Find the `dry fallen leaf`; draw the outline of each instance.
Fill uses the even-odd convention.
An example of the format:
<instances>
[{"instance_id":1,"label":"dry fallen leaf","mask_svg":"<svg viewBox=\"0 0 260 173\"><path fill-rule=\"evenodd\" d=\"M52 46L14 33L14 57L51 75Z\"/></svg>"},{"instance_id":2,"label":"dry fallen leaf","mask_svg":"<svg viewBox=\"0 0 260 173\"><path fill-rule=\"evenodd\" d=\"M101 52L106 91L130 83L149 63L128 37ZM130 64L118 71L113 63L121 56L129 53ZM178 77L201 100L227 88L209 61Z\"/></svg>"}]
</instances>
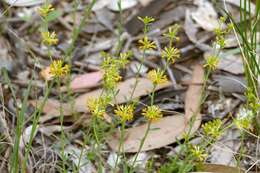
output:
<instances>
[{"instance_id":1,"label":"dry fallen leaf","mask_svg":"<svg viewBox=\"0 0 260 173\"><path fill-rule=\"evenodd\" d=\"M226 165L231 166L235 166L236 164L235 156L239 149L241 145L240 138L240 131L237 129L228 129L224 134L221 139L219 139L216 143L211 149L210 155L209 159L210 163Z\"/></svg>"},{"instance_id":2,"label":"dry fallen leaf","mask_svg":"<svg viewBox=\"0 0 260 173\"><path fill-rule=\"evenodd\" d=\"M192 82L190 85L186 95L185 102L185 115L177 115L165 117L160 120L151 124L151 129L157 129L155 130L151 130L148 135L143 146L142 151L146 151L168 145L172 143L176 142L177 139L181 139L184 133L190 130L188 124L190 120L193 116L197 116L192 127L191 132L193 133L197 130L200 125L201 121L201 116L198 110L200 103L200 99L201 91L203 80L203 74L204 74L202 66L198 65L194 67ZM143 124L143 125L127 129L126 132L126 138L124 142L124 151L132 153L137 152L140 144L140 142L144 135L145 131L147 127L147 124ZM118 150L119 140L119 132L108 139L107 141L110 147L114 150Z\"/></svg>"},{"instance_id":3,"label":"dry fallen leaf","mask_svg":"<svg viewBox=\"0 0 260 173\"><path fill-rule=\"evenodd\" d=\"M203 51L203 52L211 50L211 47L207 44L204 43L198 40L200 39L197 38L197 34L199 30L199 29L198 25L192 20L192 18L190 10L187 9L186 12L185 17L184 30L187 36L192 43L196 45L195 46Z\"/></svg>"},{"instance_id":4,"label":"dry fallen leaf","mask_svg":"<svg viewBox=\"0 0 260 173\"><path fill-rule=\"evenodd\" d=\"M84 149L78 148L72 145L67 145L64 151L64 152L68 159L71 160L78 170L77 172L80 173L95 173L98 171L96 171L94 166L88 158L88 153L87 149Z\"/></svg>"},{"instance_id":5,"label":"dry fallen leaf","mask_svg":"<svg viewBox=\"0 0 260 173\"><path fill-rule=\"evenodd\" d=\"M192 18L193 18L200 27L208 31L212 31L216 28L219 27L218 18L218 16L213 6L209 1L205 0L197 0L198 9L196 11L191 13Z\"/></svg>"},{"instance_id":6,"label":"dry fallen leaf","mask_svg":"<svg viewBox=\"0 0 260 173\"><path fill-rule=\"evenodd\" d=\"M96 72L88 73L76 76L71 82L70 87L74 92L79 90L92 88L98 86L103 77L103 72L99 71ZM60 90L64 91L68 88L65 86L64 86L60 88L62 89Z\"/></svg>"},{"instance_id":7,"label":"dry fallen leaf","mask_svg":"<svg viewBox=\"0 0 260 173\"><path fill-rule=\"evenodd\" d=\"M5 2L6 2L12 6L31 6L40 4L46 1L42 0L5 0Z\"/></svg>"},{"instance_id":8,"label":"dry fallen leaf","mask_svg":"<svg viewBox=\"0 0 260 173\"><path fill-rule=\"evenodd\" d=\"M139 2L140 2L142 6L146 6L154 0L139 0Z\"/></svg>"},{"instance_id":9,"label":"dry fallen leaf","mask_svg":"<svg viewBox=\"0 0 260 173\"><path fill-rule=\"evenodd\" d=\"M203 171L205 171L202 173L244 173L244 171L238 168L224 165L214 164L203 164L202 166L201 164L200 172L189 172L192 173L199 173Z\"/></svg>"},{"instance_id":10,"label":"dry fallen leaf","mask_svg":"<svg viewBox=\"0 0 260 173\"><path fill-rule=\"evenodd\" d=\"M23 149L30 140L31 132L32 134L33 126L31 125L27 127L24 131L22 135L19 147L22 149ZM36 135L38 130L38 126L37 124L34 134L32 135L33 139Z\"/></svg>"},{"instance_id":11,"label":"dry fallen leaf","mask_svg":"<svg viewBox=\"0 0 260 173\"><path fill-rule=\"evenodd\" d=\"M119 84L117 90L119 91L115 99L117 104L125 103L126 102L130 101L131 93L133 89L133 87L135 83L135 78L131 78ZM93 91L82 95L76 98L75 101L75 110L78 112L88 112L86 105L87 100L94 98L98 98L100 95L102 91L102 89L98 89L98 90ZM153 86L152 82L149 79L145 78L140 78L137 80L139 80L132 98L133 99L149 94L151 91L152 93ZM168 83L161 85L160 85L155 89L158 90L170 86L171 84L169 81Z\"/></svg>"},{"instance_id":12,"label":"dry fallen leaf","mask_svg":"<svg viewBox=\"0 0 260 173\"><path fill-rule=\"evenodd\" d=\"M122 0L121 3L121 9L123 10L128 9L133 7L138 4L137 0ZM114 11L118 11L120 10L118 4L118 0L110 0L110 2L107 7L112 10Z\"/></svg>"},{"instance_id":13,"label":"dry fallen leaf","mask_svg":"<svg viewBox=\"0 0 260 173\"><path fill-rule=\"evenodd\" d=\"M102 89L98 89L81 95L75 99L75 103L73 106L73 112L70 108L72 107L69 103L64 103L62 104L64 117L70 115L74 112L85 112L85 113L89 112L86 104L89 99L97 98L101 95L102 91ZM116 103L120 104L126 102L130 100L130 95L133 89L133 87L135 83L135 78L130 78L132 79L128 79L123 82L119 83L117 89L119 91L116 97ZM59 112L60 103L58 100L52 99L48 99L43 109L43 113L47 114L41 117L40 118L40 122L44 122L56 117L60 117L60 110ZM153 85L151 81L149 79L145 78L141 78L137 79L139 80L132 98L133 99L149 94L153 89ZM157 90L162 89L170 86L171 84L172 83L168 82L166 84L160 85L155 89ZM37 102L38 101L35 100L31 101L32 105L36 106Z\"/></svg>"}]
</instances>

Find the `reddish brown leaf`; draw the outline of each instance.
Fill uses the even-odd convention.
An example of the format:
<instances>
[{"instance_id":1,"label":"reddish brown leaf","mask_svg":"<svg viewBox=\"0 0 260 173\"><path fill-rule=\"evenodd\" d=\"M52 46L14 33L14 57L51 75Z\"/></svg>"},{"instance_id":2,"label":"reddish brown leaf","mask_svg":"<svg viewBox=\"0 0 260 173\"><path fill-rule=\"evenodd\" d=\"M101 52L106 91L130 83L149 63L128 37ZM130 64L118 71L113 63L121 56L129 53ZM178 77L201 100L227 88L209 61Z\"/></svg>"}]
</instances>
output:
<instances>
[{"instance_id":1,"label":"reddish brown leaf","mask_svg":"<svg viewBox=\"0 0 260 173\"><path fill-rule=\"evenodd\" d=\"M103 77L103 72L99 71L96 72L88 73L76 76L71 82L70 88L71 86L72 91L77 91L79 90L92 88L98 86ZM63 91L67 90L66 89L66 86L64 86L60 89Z\"/></svg>"}]
</instances>

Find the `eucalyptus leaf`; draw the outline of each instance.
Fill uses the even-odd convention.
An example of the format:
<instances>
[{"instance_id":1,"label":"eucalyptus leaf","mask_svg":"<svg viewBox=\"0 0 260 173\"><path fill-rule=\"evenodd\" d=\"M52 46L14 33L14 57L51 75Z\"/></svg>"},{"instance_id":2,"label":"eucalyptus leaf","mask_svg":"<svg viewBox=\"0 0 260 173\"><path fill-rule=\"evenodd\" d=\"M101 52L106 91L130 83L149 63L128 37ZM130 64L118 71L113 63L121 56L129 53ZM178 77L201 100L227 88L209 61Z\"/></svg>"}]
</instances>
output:
<instances>
[{"instance_id":1,"label":"eucalyptus leaf","mask_svg":"<svg viewBox=\"0 0 260 173\"><path fill-rule=\"evenodd\" d=\"M6 0L4 1L12 6L22 6L20 7L25 6L31 6L38 5L44 2L44 0Z\"/></svg>"}]
</instances>

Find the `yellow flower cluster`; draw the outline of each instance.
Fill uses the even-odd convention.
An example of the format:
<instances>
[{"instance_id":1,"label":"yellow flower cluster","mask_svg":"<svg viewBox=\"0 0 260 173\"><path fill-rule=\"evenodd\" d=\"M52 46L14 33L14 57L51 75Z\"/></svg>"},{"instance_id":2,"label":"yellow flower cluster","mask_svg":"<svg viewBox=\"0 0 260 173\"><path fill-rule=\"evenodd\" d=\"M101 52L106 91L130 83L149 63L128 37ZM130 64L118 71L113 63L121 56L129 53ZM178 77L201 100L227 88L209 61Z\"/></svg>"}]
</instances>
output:
<instances>
[{"instance_id":1,"label":"yellow flower cluster","mask_svg":"<svg viewBox=\"0 0 260 173\"><path fill-rule=\"evenodd\" d=\"M171 60L172 64L175 63L176 59L178 59L180 56L180 50L176 48L172 47L165 47L163 51L162 52L162 58L166 58L169 63Z\"/></svg>"},{"instance_id":2,"label":"yellow flower cluster","mask_svg":"<svg viewBox=\"0 0 260 173\"><path fill-rule=\"evenodd\" d=\"M139 20L142 21L143 25L144 23L144 31L143 31L145 35L146 35L146 34L149 30L149 25L153 23L155 20L153 17L144 16L146 17L138 17Z\"/></svg>"},{"instance_id":3,"label":"yellow flower cluster","mask_svg":"<svg viewBox=\"0 0 260 173\"><path fill-rule=\"evenodd\" d=\"M153 83L154 85L163 84L167 82L168 81L166 75L163 73L165 72L159 69L156 70L152 70L148 72L148 79L150 79Z\"/></svg>"},{"instance_id":4,"label":"yellow flower cluster","mask_svg":"<svg viewBox=\"0 0 260 173\"><path fill-rule=\"evenodd\" d=\"M146 25L148 25L155 21L156 20L152 17L147 16L143 17L143 18L138 16L138 19L141 21Z\"/></svg>"},{"instance_id":5,"label":"yellow flower cluster","mask_svg":"<svg viewBox=\"0 0 260 173\"><path fill-rule=\"evenodd\" d=\"M139 45L139 49L142 50L155 49L156 47L155 42L149 40L147 36L144 37L144 38L138 41Z\"/></svg>"},{"instance_id":6,"label":"yellow flower cluster","mask_svg":"<svg viewBox=\"0 0 260 173\"><path fill-rule=\"evenodd\" d=\"M195 157L196 160L200 162L201 162L205 161L208 156L208 155L205 151L204 149L199 146L192 146L191 151L192 156Z\"/></svg>"},{"instance_id":7,"label":"yellow flower cluster","mask_svg":"<svg viewBox=\"0 0 260 173\"><path fill-rule=\"evenodd\" d=\"M131 121L133 119L134 115L134 106L132 105L120 105L122 106L117 106L116 111L115 109L115 113L119 118L120 116L120 118L123 122L127 121Z\"/></svg>"},{"instance_id":8,"label":"yellow flower cluster","mask_svg":"<svg viewBox=\"0 0 260 173\"><path fill-rule=\"evenodd\" d=\"M215 139L221 136L223 132L222 130L222 126L223 124L221 120L219 119L215 119L215 120L205 123L207 124L202 125L203 130L206 136L213 137L211 138Z\"/></svg>"},{"instance_id":9,"label":"yellow flower cluster","mask_svg":"<svg viewBox=\"0 0 260 173\"><path fill-rule=\"evenodd\" d=\"M69 65L65 64L64 66L64 62L61 60L55 60L51 63L50 68L50 74L55 77L62 77L68 74L70 71Z\"/></svg>"},{"instance_id":10,"label":"yellow flower cluster","mask_svg":"<svg viewBox=\"0 0 260 173\"><path fill-rule=\"evenodd\" d=\"M216 69L219 63L219 57L212 55L208 57L207 56L206 63L205 62L204 67L206 67L211 71L217 70Z\"/></svg>"},{"instance_id":11,"label":"yellow flower cluster","mask_svg":"<svg viewBox=\"0 0 260 173\"><path fill-rule=\"evenodd\" d=\"M179 30L180 26L177 24L174 25L170 27L169 26L168 32L163 35L171 40L169 41L171 42L175 41L173 40L179 41L179 37L177 37L177 34Z\"/></svg>"},{"instance_id":12,"label":"yellow flower cluster","mask_svg":"<svg viewBox=\"0 0 260 173\"><path fill-rule=\"evenodd\" d=\"M143 114L145 118L150 121L156 121L162 118L163 116L163 115L159 107L154 105L150 106L149 106L144 109L143 108L142 116Z\"/></svg>"},{"instance_id":13,"label":"yellow flower cluster","mask_svg":"<svg viewBox=\"0 0 260 173\"><path fill-rule=\"evenodd\" d=\"M103 118L106 111L106 108L110 101L111 100L107 97L98 97L100 98L92 99L88 100L87 102L87 106L89 109L90 113L94 116L101 118Z\"/></svg>"},{"instance_id":14,"label":"yellow flower cluster","mask_svg":"<svg viewBox=\"0 0 260 173\"><path fill-rule=\"evenodd\" d=\"M47 17L50 12L54 11L54 9L52 5L50 4L45 4L45 5L39 8L38 11L40 15L41 16L45 18L46 17Z\"/></svg>"},{"instance_id":15,"label":"yellow flower cluster","mask_svg":"<svg viewBox=\"0 0 260 173\"><path fill-rule=\"evenodd\" d=\"M52 45L56 45L58 43L58 39L56 33L54 32L50 33L49 31L46 31L41 33L42 37L42 42L46 45L50 46Z\"/></svg>"},{"instance_id":16,"label":"yellow flower cluster","mask_svg":"<svg viewBox=\"0 0 260 173\"><path fill-rule=\"evenodd\" d=\"M112 57L112 56L108 54L103 52L102 55L103 57L104 55L104 60L102 64L102 69L104 70L103 83L104 87L107 89L113 89L116 85L121 79L120 72L120 68L124 68L127 63L128 63L128 60L132 54L130 53L132 52L121 53L119 56L119 58Z\"/></svg>"}]
</instances>

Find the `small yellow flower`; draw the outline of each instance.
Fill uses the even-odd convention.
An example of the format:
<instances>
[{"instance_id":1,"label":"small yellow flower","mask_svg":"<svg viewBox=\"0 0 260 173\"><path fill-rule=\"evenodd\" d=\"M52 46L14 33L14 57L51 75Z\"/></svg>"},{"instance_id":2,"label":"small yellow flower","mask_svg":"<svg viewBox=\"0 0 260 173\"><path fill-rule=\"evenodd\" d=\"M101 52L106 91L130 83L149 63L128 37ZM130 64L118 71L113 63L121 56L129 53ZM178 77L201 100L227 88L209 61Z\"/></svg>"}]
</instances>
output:
<instances>
[{"instance_id":1,"label":"small yellow flower","mask_svg":"<svg viewBox=\"0 0 260 173\"><path fill-rule=\"evenodd\" d=\"M131 121L133 119L134 113L133 115L134 109L133 105L120 105L122 106L117 106L116 111L115 109L115 114L119 117L120 117L122 121Z\"/></svg>"},{"instance_id":2,"label":"small yellow flower","mask_svg":"<svg viewBox=\"0 0 260 173\"><path fill-rule=\"evenodd\" d=\"M158 69L156 70L152 70L148 72L148 79L150 79L153 83L154 85L163 84L167 82L168 81L166 76L162 70Z\"/></svg>"},{"instance_id":3,"label":"small yellow flower","mask_svg":"<svg viewBox=\"0 0 260 173\"><path fill-rule=\"evenodd\" d=\"M162 52L162 58L166 58L168 60L166 61L171 61L173 64L180 56L180 50L176 48L172 47L165 47L163 51Z\"/></svg>"},{"instance_id":4,"label":"small yellow flower","mask_svg":"<svg viewBox=\"0 0 260 173\"><path fill-rule=\"evenodd\" d=\"M138 19L144 23L146 25L148 25L155 21L156 20L152 17L146 16L142 18L143 17L138 16Z\"/></svg>"},{"instance_id":5,"label":"small yellow flower","mask_svg":"<svg viewBox=\"0 0 260 173\"><path fill-rule=\"evenodd\" d=\"M50 12L53 11L54 11L54 9L52 5L50 4L46 4L48 5L44 5L44 6L39 8L38 10L39 14L43 17L47 17Z\"/></svg>"},{"instance_id":6,"label":"small yellow flower","mask_svg":"<svg viewBox=\"0 0 260 173\"><path fill-rule=\"evenodd\" d=\"M181 27L177 24L174 25L170 27L169 28L167 33L163 34L164 36L170 39L170 41L177 40L175 41L179 41L179 37L177 37L177 34L180 28Z\"/></svg>"},{"instance_id":7,"label":"small yellow flower","mask_svg":"<svg viewBox=\"0 0 260 173\"><path fill-rule=\"evenodd\" d=\"M219 119L215 119L215 120L205 123L207 124L202 125L202 128L205 134L206 135L215 139L221 136L223 132L222 130L222 126L223 124L221 120Z\"/></svg>"},{"instance_id":8,"label":"small yellow flower","mask_svg":"<svg viewBox=\"0 0 260 173\"><path fill-rule=\"evenodd\" d=\"M164 116L163 115L159 107L154 105L150 106L149 106L144 109L142 115L144 115L146 119L148 119L150 121L155 121L160 119Z\"/></svg>"},{"instance_id":9,"label":"small yellow flower","mask_svg":"<svg viewBox=\"0 0 260 173\"><path fill-rule=\"evenodd\" d=\"M141 50L154 49L156 48L155 42L149 40L147 36L146 35L143 39L138 41L139 45L140 43L139 47Z\"/></svg>"},{"instance_id":10,"label":"small yellow flower","mask_svg":"<svg viewBox=\"0 0 260 173\"><path fill-rule=\"evenodd\" d=\"M210 70L213 71L217 68L219 62L219 58L216 56L213 55L209 56L206 60L206 64L204 64L204 67L206 67Z\"/></svg>"},{"instance_id":11,"label":"small yellow flower","mask_svg":"<svg viewBox=\"0 0 260 173\"><path fill-rule=\"evenodd\" d=\"M105 88L109 89L113 89L122 78L119 73L119 71L115 68L109 68L111 69L106 69L104 73L103 80L103 84Z\"/></svg>"},{"instance_id":12,"label":"small yellow flower","mask_svg":"<svg viewBox=\"0 0 260 173\"><path fill-rule=\"evenodd\" d=\"M91 114L94 116L101 118L105 116L104 115L106 112L106 108L109 103L109 99L108 98L98 97L100 98L92 99L91 99L87 101L87 105Z\"/></svg>"},{"instance_id":13,"label":"small yellow flower","mask_svg":"<svg viewBox=\"0 0 260 173\"><path fill-rule=\"evenodd\" d=\"M40 33L42 34L42 42L47 45L49 46L53 45L56 45L58 42L57 36L55 32L49 33L51 32L48 31Z\"/></svg>"},{"instance_id":14,"label":"small yellow flower","mask_svg":"<svg viewBox=\"0 0 260 173\"><path fill-rule=\"evenodd\" d=\"M208 156L204 149L199 146L192 146L191 151L191 153L193 156L194 157L198 160L197 161L201 162L205 161L205 160Z\"/></svg>"},{"instance_id":15,"label":"small yellow flower","mask_svg":"<svg viewBox=\"0 0 260 173\"><path fill-rule=\"evenodd\" d=\"M51 63L50 68L50 74L54 76L55 77L62 77L68 74L70 70L69 66L66 63L64 66L64 62L60 60L55 60Z\"/></svg>"}]
</instances>

